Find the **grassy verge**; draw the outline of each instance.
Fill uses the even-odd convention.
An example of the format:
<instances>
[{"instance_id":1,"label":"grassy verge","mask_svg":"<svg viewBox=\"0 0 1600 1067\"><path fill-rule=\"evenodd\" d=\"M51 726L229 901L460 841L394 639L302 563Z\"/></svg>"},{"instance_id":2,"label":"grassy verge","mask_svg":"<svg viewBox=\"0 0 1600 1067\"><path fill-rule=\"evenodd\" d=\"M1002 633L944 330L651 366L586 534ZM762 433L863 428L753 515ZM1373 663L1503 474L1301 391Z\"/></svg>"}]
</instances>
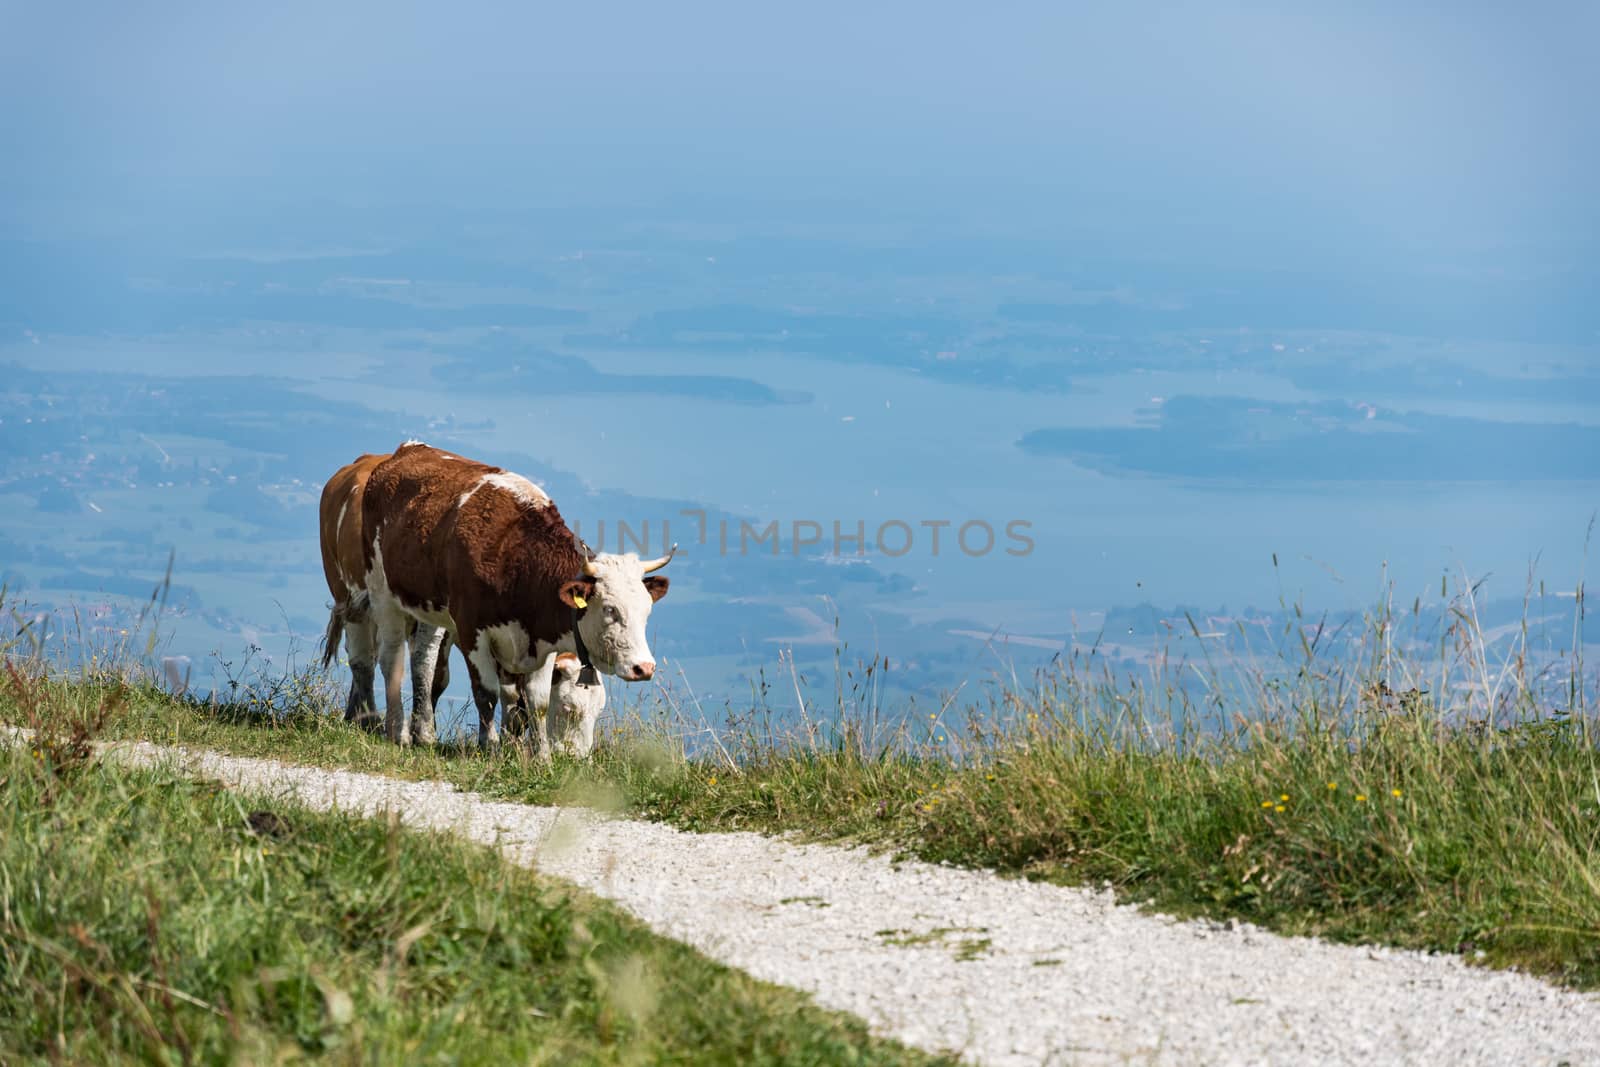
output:
<instances>
[{"instance_id":1,"label":"grassy verge","mask_svg":"<svg viewBox=\"0 0 1600 1067\"><path fill-rule=\"evenodd\" d=\"M244 797L158 770L133 770L99 762L85 744L99 729L119 721L100 712L124 698L118 687L42 685L0 674L8 715L43 729L34 745L0 744L0 1062L279 1062L309 1057L331 1062L872 1064L930 1062L928 1057L870 1038L856 1021L819 1010L798 994L759 983L661 939L594 899L501 862L491 851L450 839ZM147 714L193 714L145 695L120 709L125 728ZM272 734L281 741L317 735L295 731Z\"/></svg>"},{"instance_id":2,"label":"grassy verge","mask_svg":"<svg viewBox=\"0 0 1600 1067\"><path fill-rule=\"evenodd\" d=\"M873 667L840 690L826 728L809 716L803 738L725 732L711 757L691 759L662 722L630 719L613 728L590 763L540 766L512 749L487 757L466 746L402 751L335 721L337 677L269 677L236 688L229 703L200 705L113 678L39 681L56 705L85 714L115 692L123 708L104 728L112 735L410 777L443 779L506 800L604 806L694 829L756 829L871 842L926 858L1068 883L1110 884L1122 897L1179 914L1242 919L1282 932L1451 952L1491 965L1521 967L1579 987L1600 988L1600 727L1585 705L1582 596L1565 661L1538 648L1528 626L1490 638L1476 625L1470 587L1453 602L1448 629L1401 638L1403 618L1384 607L1364 634L1331 635L1320 625L1288 626L1264 668L1180 660L1174 676L1119 680L1076 659L1028 692L1003 691L1001 714L978 717L959 735L938 715L877 738L878 709L855 702ZM0 721L26 719L17 688L0 682ZM1198 696L1182 685L1191 672L1214 680Z\"/></svg>"},{"instance_id":3,"label":"grassy verge","mask_svg":"<svg viewBox=\"0 0 1600 1067\"><path fill-rule=\"evenodd\" d=\"M1062 882L1109 882L1122 896L1175 914L1245 919L1280 932L1463 953L1471 959L1529 969L1578 986L1600 986L1600 778L1595 750L1576 723L1558 722L1482 736L1440 730L1426 718L1401 715L1354 739L1345 731L1259 729L1211 747L1181 752L1114 747L1062 720L1034 723L993 741L988 760L960 766L910 759L868 760L848 751L764 759L737 776L708 777L653 800L657 812L691 825L801 829L894 842L925 859L996 868Z\"/></svg>"},{"instance_id":4,"label":"grassy verge","mask_svg":"<svg viewBox=\"0 0 1600 1067\"><path fill-rule=\"evenodd\" d=\"M133 691L112 730L120 735L409 777L446 779L493 796L531 802L598 803L694 829L757 829L877 842L920 856L1068 883L1109 883L1124 897L1179 914L1243 919L1281 932L1454 952L1491 965L1518 966L1579 987L1600 987L1600 758L1586 722L1563 715L1501 728L1448 728L1424 701L1374 707L1357 719L1256 720L1180 747L1145 741L1084 718L1078 703L1041 701L1011 728L975 736L961 759L905 748L869 752L863 745L746 747L728 763L685 759L640 727L615 734L591 763L540 767L514 751L486 757L467 747L403 752L317 713L262 718L245 709L188 706L148 689ZM90 706L104 695L92 685L55 683L61 700Z\"/></svg>"}]
</instances>

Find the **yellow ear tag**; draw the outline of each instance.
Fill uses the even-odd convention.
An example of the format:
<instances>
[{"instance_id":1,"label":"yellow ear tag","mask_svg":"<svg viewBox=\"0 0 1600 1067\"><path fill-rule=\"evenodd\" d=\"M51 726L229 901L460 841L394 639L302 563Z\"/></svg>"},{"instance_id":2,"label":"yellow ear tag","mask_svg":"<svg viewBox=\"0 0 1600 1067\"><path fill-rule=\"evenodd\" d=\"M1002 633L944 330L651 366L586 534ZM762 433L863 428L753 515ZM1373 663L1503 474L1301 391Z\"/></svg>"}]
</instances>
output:
<instances>
[{"instance_id":1,"label":"yellow ear tag","mask_svg":"<svg viewBox=\"0 0 1600 1067\"><path fill-rule=\"evenodd\" d=\"M575 606L580 609L586 608L587 604L586 600L583 596L575 594L572 599Z\"/></svg>"}]
</instances>

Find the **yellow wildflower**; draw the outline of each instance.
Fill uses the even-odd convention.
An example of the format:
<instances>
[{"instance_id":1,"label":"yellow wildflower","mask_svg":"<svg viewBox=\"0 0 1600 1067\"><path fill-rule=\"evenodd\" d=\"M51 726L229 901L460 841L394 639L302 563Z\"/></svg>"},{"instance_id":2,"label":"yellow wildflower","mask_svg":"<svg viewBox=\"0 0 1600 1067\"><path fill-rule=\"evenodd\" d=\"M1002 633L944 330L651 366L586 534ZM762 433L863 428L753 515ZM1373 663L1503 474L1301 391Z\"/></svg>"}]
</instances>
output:
<instances>
[{"instance_id":1,"label":"yellow wildflower","mask_svg":"<svg viewBox=\"0 0 1600 1067\"><path fill-rule=\"evenodd\" d=\"M1273 801L1269 800L1265 800L1261 802L1261 808L1270 808L1274 806Z\"/></svg>"},{"instance_id":2,"label":"yellow wildflower","mask_svg":"<svg viewBox=\"0 0 1600 1067\"><path fill-rule=\"evenodd\" d=\"M1391 790L1392 797L1399 798L1403 795L1401 789L1397 788Z\"/></svg>"},{"instance_id":3,"label":"yellow wildflower","mask_svg":"<svg viewBox=\"0 0 1600 1067\"><path fill-rule=\"evenodd\" d=\"M1281 794L1279 797L1279 801L1284 803L1288 802L1290 798L1288 794Z\"/></svg>"},{"instance_id":4,"label":"yellow wildflower","mask_svg":"<svg viewBox=\"0 0 1600 1067\"><path fill-rule=\"evenodd\" d=\"M1278 813L1282 813L1286 811L1286 808L1282 805L1277 805L1274 810Z\"/></svg>"},{"instance_id":5,"label":"yellow wildflower","mask_svg":"<svg viewBox=\"0 0 1600 1067\"><path fill-rule=\"evenodd\" d=\"M1327 782L1327 787L1330 791L1338 789L1338 782Z\"/></svg>"},{"instance_id":6,"label":"yellow wildflower","mask_svg":"<svg viewBox=\"0 0 1600 1067\"><path fill-rule=\"evenodd\" d=\"M1355 798L1357 802L1366 802L1367 798L1365 794L1357 794Z\"/></svg>"},{"instance_id":7,"label":"yellow wildflower","mask_svg":"<svg viewBox=\"0 0 1600 1067\"><path fill-rule=\"evenodd\" d=\"M713 786L717 784L717 778L714 774L708 778L708 784Z\"/></svg>"}]
</instances>

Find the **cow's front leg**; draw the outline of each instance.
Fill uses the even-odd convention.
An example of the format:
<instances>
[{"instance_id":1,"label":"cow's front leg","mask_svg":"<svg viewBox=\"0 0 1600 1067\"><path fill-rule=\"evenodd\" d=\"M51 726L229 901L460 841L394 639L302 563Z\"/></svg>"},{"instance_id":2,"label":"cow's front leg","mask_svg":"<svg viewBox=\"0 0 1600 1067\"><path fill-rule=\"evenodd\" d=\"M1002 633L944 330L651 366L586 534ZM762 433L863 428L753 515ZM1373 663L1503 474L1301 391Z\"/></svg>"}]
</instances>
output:
<instances>
[{"instance_id":1,"label":"cow's front leg","mask_svg":"<svg viewBox=\"0 0 1600 1067\"><path fill-rule=\"evenodd\" d=\"M532 688L526 677L501 686L501 694L505 736L521 739L529 750L544 762L550 762L549 735L543 709L534 710Z\"/></svg>"},{"instance_id":2,"label":"cow's front leg","mask_svg":"<svg viewBox=\"0 0 1600 1067\"><path fill-rule=\"evenodd\" d=\"M555 655L551 652L535 671L521 679L517 688L524 715L532 728L528 738L528 746L537 757L546 762L551 760L551 749L548 719Z\"/></svg>"},{"instance_id":3,"label":"cow's front leg","mask_svg":"<svg viewBox=\"0 0 1600 1067\"><path fill-rule=\"evenodd\" d=\"M411 639L411 658L412 704L409 736L413 743L431 745L436 739L434 708L435 666L440 655L444 629L418 622Z\"/></svg>"},{"instance_id":4,"label":"cow's front leg","mask_svg":"<svg viewBox=\"0 0 1600 1067\"><path fill-rule=\"evenodd\" d=\"M495 714L498 701L498 687L493 688L483 685L478 673L469 660L469 673L473 699L479 714L479 724L478 741L481 749L488 749L498 744L499 738L495 723Z\"/></svg>"},{"instance_id":5,"label":"cow's front leg","mask_svg":"<svg viewBox=\"0 0 1600 1067\"><path fill-rule=\"evenodd\" d=\"M400 745L409 745L409 737L405 729L406 706L402 694L407 642L407 619L399 612L388 612L377 620L378 665L385 683L385 734L390 741Z\"/></svg>"},{"instance_id":6,"label":"cow's front leg","mask_svg":"<svg viewBox=\"0 0 1600 1067\"><path fill-rule=\"evenodd\" d=\"M481 748L487 748L497 744L499 739L495 726L494 716L499 694L499 667L492 650L490 634L478 627L469 619L457 623L456 639L467 662L470 687L479 715L479 743Z\"/></svg>"},{"instance_id":7,"label":"cow's front leg","mask_svg":"<svg viewBox=\"0 0 1600 1067\"><path fill-rule=\"evenodd\" d=\"M434 677L431 694L433 705L436 708L450 681L449 656L453 643L449 631L445 629L442 633L434 671Z\"/></svg>"},{"instance_id":8,"label":"cow's front leg","mask_svg":"<svg viewBox=\"0 0 1600 1067\"><path fill-rule=\"evenodd\" d=\"M503 733L508 737L523 738L527 727L528 706L523 692L520 687L512 684L501 684L502 725Z\"/></svg>"}]
</instances>

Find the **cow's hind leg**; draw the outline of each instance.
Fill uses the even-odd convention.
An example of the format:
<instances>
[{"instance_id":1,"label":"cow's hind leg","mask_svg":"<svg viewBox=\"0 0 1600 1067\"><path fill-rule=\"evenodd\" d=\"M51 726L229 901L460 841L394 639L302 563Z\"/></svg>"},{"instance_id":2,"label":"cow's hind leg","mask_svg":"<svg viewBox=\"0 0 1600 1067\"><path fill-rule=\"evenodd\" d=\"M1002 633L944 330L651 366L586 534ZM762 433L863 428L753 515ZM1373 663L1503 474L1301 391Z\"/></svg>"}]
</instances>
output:
<instances>
[{"instance_id":1,"label":"cow's hind leg","mask_svg":"<svg viewBox=\"0 0 1600 1067\"><path fill-rule=\"evenodd\" d=\"M444 633L443 628L417 623L412 634L410 663L412 688L412 703L409 735L412 743L432 745L436 739L434 712L434 692L435 670Z\"/></svg>"},{"instance_id":2,"label":"cow's hind leg","mask_svg":"<svg viewBox=\"0 0 1600 1067\"><path fill-rule=\"evenodd\" d=\"M377 658L377 633L375 624L369 614L359 617L346 620L344 638L352 678L344 719L369 730L375 730L379 720L375 710L374 677Z\"/></svg>"},{"instance_id":3,"label":"cow's hind leg","mask_svg":"<svg viewBox=\"0 0 1600 1067\"><path fill-rule=\"evenodd\" d=\"M380 612L376 621L378 652L378 664L385 683L385 711L384 724L386 737L395 744L405 745L409 743L409 737L405 729L406 704L402 694L406 660L408 620L400 611L392 609Z\"/></svg>"}]
</instances>

